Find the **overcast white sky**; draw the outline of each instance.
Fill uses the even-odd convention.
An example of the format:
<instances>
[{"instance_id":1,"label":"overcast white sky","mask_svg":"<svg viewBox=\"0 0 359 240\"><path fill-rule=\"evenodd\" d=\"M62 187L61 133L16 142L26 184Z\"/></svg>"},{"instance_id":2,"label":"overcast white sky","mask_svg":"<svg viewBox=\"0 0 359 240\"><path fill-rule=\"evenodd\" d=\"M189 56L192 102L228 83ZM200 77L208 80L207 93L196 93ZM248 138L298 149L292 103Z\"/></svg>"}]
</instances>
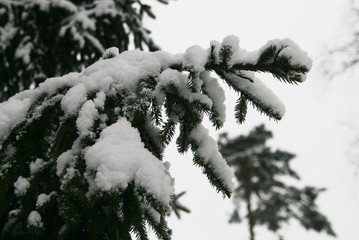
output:
<instances>
[{"instance_id":1,"label":"overcast white sky","mask_svg":"<svg viewBox=\"0 0 359 240\"><path fill-rule=\"evenodd\" d=\"M355 77L358 73L353 72L340 76L331 82L320 74L320 62L326 57L325 52L326 48L345 40L347 31L345 18L349 0L176 0L166 6L155 3L154 8L157 19L148 21L146 26L152 30L152 36L163 50L174 53L184 52L187 48L195 44L207 48L211 40L221 40L226 36L232 34L239 36L241 47L250 50L255 50L268 41L277 38L291 38L307 51L314 61L314 67L306 82L298 86L293 86L278 82L269 76L261 76L282 100L287 108L286 115L282 121L276 123L252 110L245 124L240 126L236 124L233 115L233 109L236 96L227 89L227 123L220 132L227 131L233 136L245 133L260 123L264 123L276 134L271 145L298 155L292 165L302 178L302 183L328 189L319 199L320 209L330 220L340 240L357 240L359 236L359 185L355 167L351 162L353 155L349 155L350 143L355 133L359 134L358 113L357 104L359 99L356 95L359 85ZM171 145L167 151L166 157L172 164L171 171L176 180L176 191L186 190L187 194L182 199L183 203L191 209L192 213L183 216L181 220L171 217L169 223L174 232L173 240L193 239L208 240L227 239L225 240L249 239L245 224L227 224L232 205L231 200L224 200L210 185L197 167L193 166L191 161L192 155L178 155L175 146ZM285 239L296 240L329 240L334 239L324 234L305 231L294 221L283 229L282 233ZM265 240L278 239L263 228L257 228L257 240ZM213 136L218 136L216 132L212 131Z\"/></svg>"}]
</instances>

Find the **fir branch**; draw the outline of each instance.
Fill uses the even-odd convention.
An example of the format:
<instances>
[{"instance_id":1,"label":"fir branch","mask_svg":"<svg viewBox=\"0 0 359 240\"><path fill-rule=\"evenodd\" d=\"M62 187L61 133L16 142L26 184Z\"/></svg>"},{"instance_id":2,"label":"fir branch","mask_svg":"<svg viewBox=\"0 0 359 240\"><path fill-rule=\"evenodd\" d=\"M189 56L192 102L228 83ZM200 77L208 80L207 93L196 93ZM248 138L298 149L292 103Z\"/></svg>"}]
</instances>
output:
<instances>
[{"instance_id":1,"label":"fir branch","mask_svg":"<svg viewBox=\"0 0 359 240\"><path fill-rule=\"evenodd\" d=\"M244 123L245 119L246 119L247 109L247 100L243 93L237 101L235 108L235 117L240 124Z\"/></svg>"},{"instance_id":2,"label":"fir branch","mask_svg":"<svg viewBox=\"0 0 359 240\"><path fill-rule=\"evenodd\" d=\"M235 81L238 76L231 74L227 74L221 71L217 72L223 77L229 86L233 88L236 92L240 92L242 96L246 98L246 100L249 100L258 111L268 116L273 119L280 120L282 117L281 113L277 111L270 105L254 95L246 89L242 89L238 87L238 85Z\"/></svg>"},{"instance_id":3,"label":"fir branch","mask_svg":"<svg viewBox=\"0 0 359 240\"><path fill-rule=\"evenodd\" d=\"M220 64L221 68L225 71L228 71L229 69L229 61L231 60L233 52L232 51L231 46L225 45L220 48L219 53Z\"/></svg>"},{"instance_id":4,"label":"fir branch","mask_svg":"<svg viewBox=\"0 0 359 240\"><path fill-rule=\"evenodd\" d=\"M222 193L229 198L230 198L232 193L231 191L225 183L224 185L224 183L220 176L216 173L212 166L207 162L209 161L204 161L204 159L195 154L193 159L193 163L196 165L201 167L202 169L203 175L204 173L207 177L207 178L213 187L216 188L217 192L221 192Z\"/></svg>"},{"instance_id":5,"label":"fir branch","mask_svg":"<svg viewBox=\"0 0 359 240\"><path fill-rule=\"evenodd\" d=\"M174 136L176 123L170 120L168 120L163 126L158 135L159 141L164 145L168 145L171 141L173 137Z\"/></svg>"}]
</instances>

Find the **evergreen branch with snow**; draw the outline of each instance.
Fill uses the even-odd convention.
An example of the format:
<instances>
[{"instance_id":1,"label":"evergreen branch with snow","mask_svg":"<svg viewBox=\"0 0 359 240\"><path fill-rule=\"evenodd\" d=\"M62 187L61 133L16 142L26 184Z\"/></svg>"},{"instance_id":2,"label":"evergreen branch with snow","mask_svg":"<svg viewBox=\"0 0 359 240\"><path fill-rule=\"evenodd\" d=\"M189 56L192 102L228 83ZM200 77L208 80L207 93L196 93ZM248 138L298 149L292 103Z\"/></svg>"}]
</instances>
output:
<instances>
[{"instance_id":1,"label":"evergreen branch with snow","mask_svg":"<svg viewBox=\"0 0 359 240\"><path fill-rule=\"evenodd\" d=\"M0 105L0 228L5 239L23 238L42 239L88 239L92 237L96 239L131 239L131 233L139 239L148 239L146 225L151 226L160 239L170 239L171 232L166 222L174 195L174 181L170 174L169 163L163 160L164 149L172 141L178 125L179 135L176 140L178 152L184 153L191 149L194 155L193 162L198 165L216 190L229 198L233 190L233 173L220 154L216 142L202 124L204 115L208 115L214 127L220 128L225 120L224 91L216 78L212 77L210 72L215 72L231 87L242 96L234 112L239 122L244 122L247 109L247 102L251 102L259 110L276 119L280 119L284 113L283 103L247 69L251 63L254 71L264 70L254 59L258 59L262 50L250 54L239 49L238 39L231 35L221 43L212 42L211 47L207 50L197 46L190 47L184 54L171 54L161 51L154 52L130 51L121 53L115 48L108 48L101 59L81 72L48 79L34 89L21 92ZM310 69L308 57L293 42L285 41L287 47L273 53L274 58L285 56L288 60L286 64L306 66L305 72ZM282 42L274 41L268 45L282 46ZM285 80L290 81L294 80L287 74ZM287 72L288 66L284 65L282 71ZM241 63L248 67L240 70ZM266 64L272 64L266 56Z\"/></svg>"}]
</instances>

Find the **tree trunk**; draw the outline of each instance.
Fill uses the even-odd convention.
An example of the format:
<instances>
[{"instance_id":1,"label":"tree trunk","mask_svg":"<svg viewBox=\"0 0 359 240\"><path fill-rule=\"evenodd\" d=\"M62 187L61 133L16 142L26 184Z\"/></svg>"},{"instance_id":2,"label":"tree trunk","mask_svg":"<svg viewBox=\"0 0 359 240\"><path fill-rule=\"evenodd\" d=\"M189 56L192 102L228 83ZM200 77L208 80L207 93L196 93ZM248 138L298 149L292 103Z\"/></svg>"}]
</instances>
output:
<instances>
[{"instance_id":1,"label":"tree trunk","mask_svg":"<svg viewBox=\"0 0 359 240\"><path fill-rule=\"evenodd\" d=\"M244 161L242 166L243 168L244 173L243 176L243 182L245 186L245 199L247 207L247 216L249 232L250 236L250 240L255 240L254 225L255 227L255 220L253 216L252 209L251 196L252 192L251 185L251 175L250 170L248 166L248 162L246 161Z\"/></svg>"}]
</instances>

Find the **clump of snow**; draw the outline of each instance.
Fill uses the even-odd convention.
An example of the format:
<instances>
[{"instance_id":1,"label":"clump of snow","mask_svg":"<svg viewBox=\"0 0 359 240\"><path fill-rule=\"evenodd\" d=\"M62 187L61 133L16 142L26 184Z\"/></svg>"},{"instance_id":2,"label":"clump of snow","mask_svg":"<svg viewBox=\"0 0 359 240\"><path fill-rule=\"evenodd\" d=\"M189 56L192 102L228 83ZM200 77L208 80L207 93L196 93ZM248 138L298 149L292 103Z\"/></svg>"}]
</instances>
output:
<instances>
[{"instance_id":1,"label":"clump of snow","mask_svg":"<svg viewBox=\"0 0 359 240\"><path fill-rule=\"evenodd\" d=\"M96 98L94 99L95 107L99 109L103 109L105 104L106 96L106 94L102 91L101 91L96 94Z\"/></svg>"},{"instance_id":2,"label":"clump of snow","mask_svg":"<svg viewBox=\"0 0 359 240\"><path fill-rule=\"evenodd\" d=\"M25 194L30 186L30 185L29 181L25 178L21 176L20 176L14 184L14 188L15 187L14 191L17 196L21 196Z\"/></svg>"},{"instance_id":3,"label":"clump of snow","mask_svg":"<svg viewBox=\"0 0 359 240\"><path fill-rule=\"evenodd\" d=\"M162 68L162 69L166 69L170 67L172 65L178 65L182 64L184 54L171 54L167 52L163 51L157 51L149 54L153 55L152 56L156 58L156 59L160 64Z\"/></svg>"},{"instance_id":4,"label":"clump of snow","mask_svg":"<svg viewBox=\"0 0 359 240\"><path fill-rule=\"evenodd\" d=\"M305 66L309 71L312 67L312 63L313 65L312 59L308 56L307 52L300 49L298 45L293 41L289 39L285 39L280 41L281 46L282 45L286 47L280 52L278 56L289 56L290 58L290 62L292 65L296 65Z\"/></svg>"},{"instance_id":5,"label":"clump of snow","mask_svg":"<svg viewBox=\"0 0 359 240\"><path fill-rule=\"evenodd\" d=\"M74 156L73 150L69 150L65 152L64 152L58 157L56 162L57 164L56 168L56 172L57 176L61 176L66 166L73 160Z\"/></svg>"},{"instance_id":6,"label":"clump of snow","mask_svg":"<svg viewBox=\"0 0 359 240\"><path fill-rule=\"evenodd\" d=\"M219 115L217 119L222 122L225 122L226 116L226 105L224 104L225 100L225 94L223 89L219 84L217 79L211 77L209 72L205 71L201 73L200 77L204 82L204 89L211 100L212 100L213 104Z\"/></svg>"},{"instance_id":7,"label":"clump of snow","mask_svg":"<svg viewBox=\"0 0 359 240\"><path fill-rule=\"evenodd\" d=\"M167 69L160 74L159 78L159 82L156 87L154 94L157 98L157 103L161 104L165 101L165 96L163 92L162 93L162 88L164 88L169 84L174 84L179 90L179 94L190 102L197 101L198 101L206 105L210 108L212 107L212 100L207 96L199 92L194 92L196 93L191 92L187 85L187 76L180 72L176 70L171 69Z\"/></svg>"},{"instance_id":8,"label":"clump of snow","mask_svg":"<svg viewBox=\"0 0 359 240\"><path fill-rule=\"evenodd\" d=\"M15 210L11 210L8 214L9 217L13 216L17 216L20 212L20 209L13 209Z\"/></svg>"},{"instance_id":9,"label":"clump of snow","mask_svg":"<svg viewBox=\"0 0 359 240\"><path fill-rule=\"evenodd\" d=\"M76 121L77 128L80 136L82 136L86 135L90 133L90 129L93 125L96 119L99 118L99 113L97 109L103 109L105 103L106 97L105 92L101 91L96 94L96 98L93 100L89 100L84 103L79 112L79 115Z\"/></svg>"},{"instance_id":10,"label":"clump of snow","mask_svg":"<svg viewBox=\"0 0 359 240\"><path fill-rule=\"evenodd\" d=\"M96 108L94 101L90 100L88 100L82 107L79 113L79 115L76 121L77 128L80 136L81 136L85 135L89 133L89 129L93 126L94 122L98 117L98 111Z\"/></svg>"},{"instance_id":11,"label":"clump of snow","mask_svg":"<svg viewBox=\"0 0 359 240\"><path fill-rule=\"evenodd\" d=\"M32 211L28 216L28 226L36 227L39 228L43 228L43 224L41 216L37 211Z\"/></svg>"},{"instance_id":12,"label":"clump of snow","mask_svg":"<svg viewBox=\"0 0 359 240\"><path fill-rule=\"evenodd\" d=\"M216 58L215 60L217 61L214 63L218 63L219 57L218 59L220 48L221 48L221 44L220 42L216 40L212 40L210 43L211 48L213 48L212 50L214 55Z\"/></svg>"},{"instance_id":13,"label":"clump of snow","mask_svg":"<svg viewBox=\"0 0 359 240\"><path fill-rule=\"evenodd\" d=\"M252 80L252 82L247 79L242 78L234 74L227 74L227 77L231 79L238 89L249 94L257 99L263 104L271 108L274 112L283 117L285 113L285 106L279 98L274 94L272 90L267 87L260 79L256 78L253 72L246 71L242 71L242 74L246 77Z\"/></svg>"},{"instance_id":14,"label":"clump of snow","mask_svg":"<svg viewBox=\"0 0 359 240\"><path fill-rule=\"evenodd\" d=\"M22 121L25 117L28 110L30 106L31 102L29 98L21 99L23 100L13 99L13 98L5 102L1 103L0 104L0 136L4 137L5 136L7 135L11 128Z\"/></svg>"},{"instance_id":15,"label":"clump of snow","mask_svg":"<svg viewBox=\"0 0 359 240\"><path fill-rule=\"evenodd\" d=\"M65 113L66 114L71 115L75 114L79 111L78 110L87 99L87 93L86 88L84 83L80 83L69 89L66 94L63 98L61 102L61 104L62 108Z\"/></svg>"},{"instance_id":16,"label":"clump of snow","mask_svg":"<svg viewBox=\"0 0 359 240\"><path fill-rule=\"evenodd\" d=\"M289 61L291 65L296 66L301 66L307 68L309 71L312 67L312 63L313 65L312 59L308 56L307 52L304 51L299 48L298 44L293 41L289 39L275 39L270 41L262 47L259 51L259 53L260 53L266 49L271 46L274 46L281 51L278 53L278 57L285 57L289 58ZM306 74L302 73L291 73L294 74L302 76L298 79L303 82L306 78Z\"/></svg>"},{"instance_id":17,"label":"clump of snow","mask_svg":"<svg viewBox=\"0 0 359 240\"><path fill-rule=\"evenodd\" d=\"M208 50L206 50L200 47L200 46L195 45L187 49L183 57L183 65L186 67L191 67L196 71L199 73L205 70L205 64L207 63L208 57Z\"/></svg>"},{"instance_id":18,"label":"clump of snow","mask_svg":"<svg viewBox=\"0 0 359 240\"><path fill-rule=\"evenodd\" d=\"M53 191L52 193L48 194L43 193L39 195L38 195L36 203L36 208L38 208L42 206L47 202L49 201L51 197L54 193Z\"/></svg>"},{"instance_id":19,"label":"clump of snow","mask_svg":"<svg viewBox=\"0 0 359 240\"><path fill-rule=\"evenodd\" d=\"M233 35L228 35L230 36L225 37L222 42L222 47L225 46L230 46L232 53L231 59L230 59L228 63L230 67L231 66L235 64L240 54L239 42L239 38L238 37Z\"/></svg>"},{"instance_id":20,"label":"clump of snow","mask_svg":"<svg viewBox=\"0 0 359 240\"><path fill-rule=\"evenodd\" d=\"M233 191L234 187L233 179L234 177L233 173L231 169L223 158L218 149L218 146L215 140L209 135L209 130L200 125L191 131L190 136L196 143L199 147L195 152L195 154L213 167L213 171L222 179L224 184L227 186L230 191Z\"/></svg>"},{"instance_id":21,"label":"clump of snow","mask_svg":"<svg viewBox=\"0 0 359 240\"><path fill-rule=\"evenodd\" d=\"M85 157L88 169L92 170L96 170L96 175L94 180L97 188L106 191L114 190L117 188L125 189L131 181L135 182L136 186L146 189L149 193L153 195L163 203L168 205L174 192L174 189L171 178L167 172L166 168L162 162L151 154L144 146L137 130L132 127L130 123L126 119L122 118L114 124L106 128L101 132L100 139L92 146L86 150Z\"/></svg>"},{"instance_id":22,"label":"clump of snow","mask_svg":"<svg viewBox=\"0 0 359 240\"><path fill-rule=\"evenodd\" d=\"M30 163L30 173L33 174L39 171L46 163L44 160L38 158L38 160L37 158L34 162Z\"/></svg>"},{"instance_id":23,"label":"clump of snow","mask_svg":"<svg viewBox=\"0 0 359 240\"><path fill-rule=\"evenodd\" d=\"M80 73L73 72L67 74L60 77L55 77L49 78L45 81L41 83L37 89L31 90L34 91L38 91L38 94L43 93L53 94L55 91L63 87L69 86L70 87L75 85L80 82L79 80Z\"/></svg>"}]
</instances>

